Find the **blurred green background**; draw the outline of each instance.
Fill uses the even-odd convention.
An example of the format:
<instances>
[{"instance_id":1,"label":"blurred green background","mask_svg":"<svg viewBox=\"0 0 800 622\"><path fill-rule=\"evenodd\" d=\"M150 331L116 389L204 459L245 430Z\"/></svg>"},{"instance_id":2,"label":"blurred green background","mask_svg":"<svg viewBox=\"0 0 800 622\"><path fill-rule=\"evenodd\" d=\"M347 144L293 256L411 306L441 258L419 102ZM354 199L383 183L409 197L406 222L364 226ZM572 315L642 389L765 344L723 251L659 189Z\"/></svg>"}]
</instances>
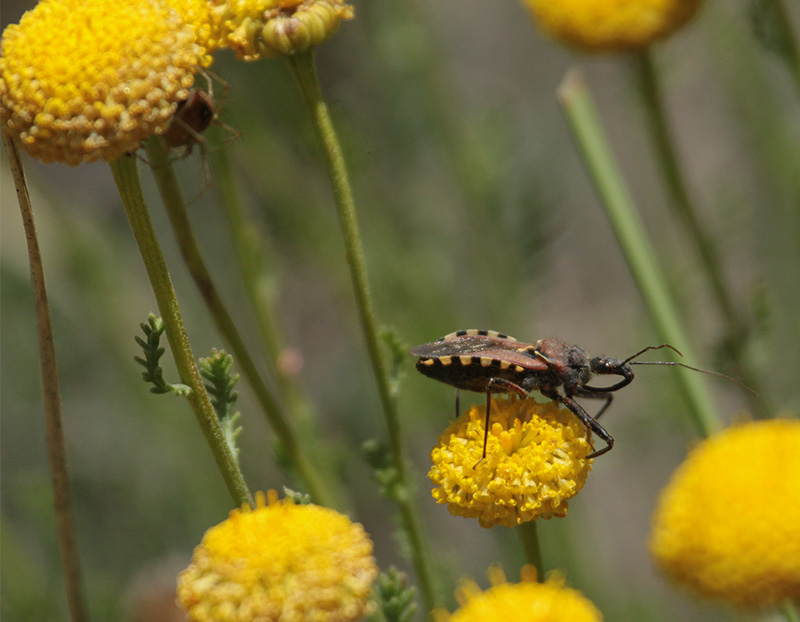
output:
<instances>
[{"instance_id":1,"label":"blurred green background","mask_svg":"<svg viewBox=\"0 0 800 622\"><path fill-rule=\"evenodd\" d=\"M317 52L318 70L350 166L378 319L410 347L461 328L492 328L528 341L556 335L593 353L624 357L658 340L566 126L554 94L569 68L581 68L597 101L603 121L674 292L698 359L687 363L730 373L719 314L688 238L672 216L635 86L632 59L624 55L581 56L542 36L520 3L442 0L435 2L355 2L356 16ZM175 397L151 395L132 356L139 354L133 339L155 303L107 165L43 165L25 158L54 317L77 524L92 617L96 620L180 619L137 613L143 599L172 594L175 573L184 567L205 529L225 518L232 503L187 403ZM723 272L749 327L745 352L773 414L800 409L800 94L785 64L759 42L752 28L752 2L709 2L690 25L654 49L683 169L701 215L719 246ZM210 131L206 150L228 149L242 195L266 244L285 341L303 361L295 379L310 400L350 498L351 514L373 536L378 564L411 571L395 537L394 506L381 498L359 450L363 441L386 433L357 318L330 184L287 66L280 60L243 63L222 51L210 68L228 83L221 118L242 135ZM646 548L651 513L660 488L697 438L669 368L637 368L637 380L618 395L603 424L616 439L615 450L597 461L584 491L572 502L568 517L539 524L546 568L558 568L613 621L727 620L732 614L671 588L652 567ZM11 620L67 620L45 453L35 326L24 236L5 154L2 160L2 402L2 569L2 619ZM514 580L523 556L516 534L504 528L483 531L474 521L453 517L429 496L428 453L453 412L453 390L417 375L409 356L399 398L402 423L441 583L449 596L458 577L469 574L486 586L485 568L499 561ZM247 305L226 225L213 186L188 208L212 271L249 340L257 347L256 323ZM145 162L139 167L196 356L224 345L183 266ZM242 464L253 490L294 486L274 463L271 433L243 381L240 390ZM720 413L727 422L747 418L745 394L733 383L707 378ZM189 198L206 183L200 150L175 164ZM15 21L33 4L3 0L2 25Z\"/></svg>"}]
</instances>

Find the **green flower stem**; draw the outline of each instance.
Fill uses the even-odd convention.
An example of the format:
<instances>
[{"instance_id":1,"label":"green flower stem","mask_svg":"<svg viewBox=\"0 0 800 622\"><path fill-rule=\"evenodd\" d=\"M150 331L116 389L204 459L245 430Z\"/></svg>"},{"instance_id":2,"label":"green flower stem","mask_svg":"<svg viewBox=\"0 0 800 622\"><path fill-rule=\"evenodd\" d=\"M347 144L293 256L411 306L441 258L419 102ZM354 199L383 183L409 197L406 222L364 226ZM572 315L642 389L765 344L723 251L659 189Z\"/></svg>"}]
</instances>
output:
<instances>
[{"instance_id":1,"label":"green flower stem","mask_svg":"<svg viewBox=\"0 0 800 622\"><path fill-rule=\"evenodd\" d=\"M385 363L381 354L378 331L369 290L366 265L350 182L341 148L319 85L313 53L307 52L287 58L318 137L323 148L331 179L346 249L346 254L358 310L387 426L391 454L402 492L394 497L400 512L401 523L407 536L423 599L429 612L438 603L417 511L414 506L403 447L395 396L391 389Z\"/></svg>"},{"instance_id":2,"label":"green flower stem","mask_svg":"<svg viewBox=\"0 0 800 622\"><path fill-rule=\"evenodd\" d=\"M517 532L524 550L527 562L535 567L537 571L537 579L540 583L544 581L544 570L538 533L538 520L533 520L521 524L517 528Z\"/></svg>"},{"instance_id":3,"label":"green flower stem","mask_svg":"<svg viewBox=\"0 0 800 622\"><path fill-rule=\"evenodd\" d=\"M12 138L3 132L3 137L16 189L26 238L36 314L45 424L45 434L53 495L57 531L68 602L72 622L85 622L88 618L78 550L61 413L60 385L51 319L43 267L33 213L24 172L17 148Z\"/></svg>"},{"instance_id":4,"label":"green flower stem","mask_svg":"<svg viewBox=\"0 0 800 622\"><path fill-rule=\"evenodd\" d=\"M215 179L232 238L236 258L248 298L255 315L270 371L278 381L280 394L287 403L291 413L300 426L309 426L312 422L310 405L299 389L291 374L277 363L286 345L276 311L278 292L278 279L270 265L271 251L256 225L241 202L227 149L216 149L209 152Z\"/></svg>"},{"instance_id":5,"label":"green flower stem","mask_svg":"<svg viewBox=\"0 0 800 622\"><path fill-rule=\"evenodd\" d=\"M800 90L800 45L797 37L794 31L790 12L786 5L785 0L772 0L773 6L776 16L776 25L780 30L779 38L783 43L782 55L789 68L796 87Z\"/></svg>"},{"instance_id":6,"label":"green flower stem","mask_svg":"<svg viewBox=\"0 0 800 622\"><path fill-rule=\"evenodd\" d=\"M791 600L787 599L788 600L783 601L780 606L788 622L800 622L800 614L797 607Z\"/></svg>"},{"instance_id":7,"label":"green flower stem","mask_svg":"<svg viewBox=\"0 0 800 622\"><path fill-rule=\"evenodd\" d=\"M607 216L633 276L651 316L660 338L680 350L690 362L695 360L664 277L627 188L622 178L599 121L592 98L580 74L574 71L567 76L559 89L559 98L569 125L602 201ZM697 427L703 435L708 436L722 427L712 401L697 373L681 367L675 367L676 375Z\"/></svg>"},{"instance_id":8,"label":"green flower stem","mask_svg":"<svg viewBox=\"0 0 800 622\"><path fill-rule=\"evenodd\" d=\"M694 245L725 324L724 334L725 352L730 357L736 377L760 394L758 381L749 364L744 350L747 340L748 326L736 306L721 269L722 264L713 237L701 221L687 189L678 160L677 153L668 125L656 68L650 50L646 49L634 55L636 79L661 168L669 193L671 207L682 223L687 234ZM773 411L762 397L747 392L751 409L761 417L766 417Z\"/></svg>"},{"instance_id":9,"label":"green flower stem","mask_svg":"<svg viewBox=\"0 0 800 622\"><path fill-rule=\"evenodd\" d=\"M166 147L160 139L153 137L145 144L161 196L183 259L218 329L226 340L239 367L252 388L269 423L282 443L288 457L315 503L335 507L330 494L330 487L323 486L318 475L301 450L295 433L281 407L266 385L211 277L201 253L189 219Z\"/></svg>"},{"instance_id":10,"label":"green flower stem","mask_svg":"<svg viewBox=\"0 0 800 622\"><path fill-rule=\"evenodd\" d=\"M190 387L192 391L188 398L231 495L237 505L248 504L252 506L252 498L240 469L237 458L228 444L198 370L184 326L178 303L166 265L142 194L134 155L126 154L110 164L127 216L143 260L165 326L168 339L181 382Z\"/></svg>"}]
</instances>

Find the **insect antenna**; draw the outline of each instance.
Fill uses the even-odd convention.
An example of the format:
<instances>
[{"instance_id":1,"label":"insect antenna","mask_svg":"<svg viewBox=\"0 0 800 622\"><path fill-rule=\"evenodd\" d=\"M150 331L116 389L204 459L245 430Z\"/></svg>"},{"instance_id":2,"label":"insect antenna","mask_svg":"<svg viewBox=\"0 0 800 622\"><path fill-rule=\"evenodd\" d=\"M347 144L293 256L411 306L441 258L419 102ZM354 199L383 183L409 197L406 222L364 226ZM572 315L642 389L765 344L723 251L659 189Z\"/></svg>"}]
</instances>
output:
<instances>
[{"instance_id":1,"label":"insect antenna","mask_svg":"<svg viewBox=\"0 0 800 622\"><path fill-rule=\"evenodd\" d=\"M728 380L738 385L756 396L759 394L750 387L742 382L728 375L719 372L701 369L681 362L673 361L634 361L633 359L650 350L656 350L666 348L671 349L680 356L684 356L679 350L669 344L662 344L657 346L649 346L628 358L623 361L623 364L640 365L660 365L679 366L705 374L717 376Z\"/></svg>"}]
</instances>

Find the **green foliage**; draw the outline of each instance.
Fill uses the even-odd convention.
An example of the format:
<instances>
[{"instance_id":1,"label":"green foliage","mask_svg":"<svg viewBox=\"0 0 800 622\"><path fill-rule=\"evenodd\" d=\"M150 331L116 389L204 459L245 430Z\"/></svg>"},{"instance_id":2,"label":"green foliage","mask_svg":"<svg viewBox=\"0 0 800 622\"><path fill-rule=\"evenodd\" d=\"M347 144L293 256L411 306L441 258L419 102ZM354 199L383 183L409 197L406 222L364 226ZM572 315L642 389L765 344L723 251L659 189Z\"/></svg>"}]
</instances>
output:
<instances>
[{"instance_id":1,"label":"green foliage","mask_svg":"<svg viewBox=\"0 0 800 622\"><path fill-rule=\"evenodd\" d=\"M135 361L146 369L142 374L143 380L153 385L149 391L157 394L172 393L185 397L191 394L191 389L184 384L166 382L163 377L163 371L159 364L160 359L166 349L160 346L160 338L165 329L163 322L160 318L151 313L148 317L148 322L139 324L146 339L135 335L135 341L143 349L144 357L134 356Z\"/></svg>"},{"instance_id":2,"label":"green foliage","mask_svg":"<svg viewBox=\"0 0 800 622\"><path fill-rule=\"evenodd\" d=\"M233 372L233 358L224 351L212 350L211 356L199 359L198 364L201 375L207 382L205 386L212 399L212 403L219 419L222 422L234 416L232 409L238 398L238 393L233 390L241 377Z\"/></svg>"},{"instance_id":3,"label":"green foliage","mask_svg":"<svg viewBox=\"0 0 800 622\"><path fill-rule=\"evenodd\" d=\"M418 608L415 600L416 590L408 586L406 575L391 566L388 571L380 574L375 591L375 597L386 622L410 622L416 614Z\"/></svg>"},{"instance_id":4,"label":"green foliage","mask_svg":"<svg viewBox=\"0 0 800 622\"><path fill-rule=\"evenodd\" d=\"M399 499L407 495L405 488L398 476L397 469L390 459L391 455L387 445L383 440L371 439L362 443L362 453L367 463L373 469L372 474L379 487L380 493L388 499Z\"/></svg>"},{"instance_id":5,"label":"green foliage","mask_svg":"<svg viewBox=\"0 0 800 622\"><path fill-rule=\"evenodd\" d=\"M237 456L239 451L236 441L242 429L236 425L241 415L232 409L238 398L238 394L234 389L240 378L238 374L233 372L233 358L221 350L212 349L211 356L197 360L201 376L208 382L204 385L208 392L228 444Z\"/></svg>"}]
</instances>

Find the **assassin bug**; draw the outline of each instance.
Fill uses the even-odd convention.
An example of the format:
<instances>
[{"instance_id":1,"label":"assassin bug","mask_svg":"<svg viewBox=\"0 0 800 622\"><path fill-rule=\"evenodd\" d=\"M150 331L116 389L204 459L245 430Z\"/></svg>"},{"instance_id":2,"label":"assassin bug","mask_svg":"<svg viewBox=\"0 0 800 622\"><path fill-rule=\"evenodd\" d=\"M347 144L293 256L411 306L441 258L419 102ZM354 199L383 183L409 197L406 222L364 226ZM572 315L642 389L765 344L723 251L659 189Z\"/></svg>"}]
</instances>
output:
<instances>
[{"instance_id":1,"label":"assassin bug","mask_svg":"<svg viewBox=\"0 0 800 622\"><path fill-rule=\"evenodd\" d=\"M597 420L611 404L614 392L628 385L635 378L631 365L674 365L735 380L725 375L700 369L678 362L649 362L632 360L650 350L669 348L681 355L678 350L668 344L650 346L623 360L604 356L590 358L583 348L555 338L544 339L532 344L521 342L505 334L486 330L462 330L450 334L436 341L411 348L410 354L419 357L415 367L424 375L453 386L458 390L485 392L487 397L484 437L483 459L486 454L492 393L515 393L524 398L537 389L542 395L563 405L578 417L586 427L589 434L594 433L605 442L606 446L589 454L586 458L595 458L611 450L615 440ZM575 397L606 400L594 418L576 401ZM595 387L587 384L594 375L619 375L621 380L607 387ZM458 415L458 392L455 408ZM557 388L563 386L563 395Z\"/></svg>"}]
</instances>

